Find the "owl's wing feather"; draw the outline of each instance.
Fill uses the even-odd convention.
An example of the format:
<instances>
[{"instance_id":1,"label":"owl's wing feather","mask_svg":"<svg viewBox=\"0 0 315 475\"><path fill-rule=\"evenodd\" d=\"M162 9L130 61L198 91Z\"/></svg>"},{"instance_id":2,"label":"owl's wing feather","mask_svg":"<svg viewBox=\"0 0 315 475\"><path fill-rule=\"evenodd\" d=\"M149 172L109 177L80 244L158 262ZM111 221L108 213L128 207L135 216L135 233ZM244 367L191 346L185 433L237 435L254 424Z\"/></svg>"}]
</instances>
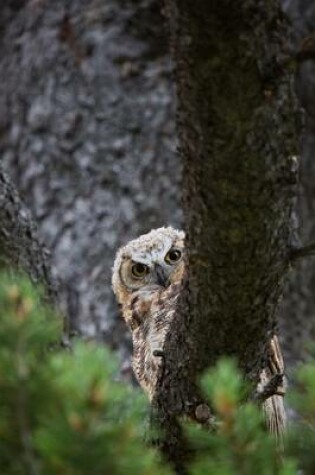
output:
<instances>
[{"instance_id":1,"label":"owl's wing feather","mask_svg":"<svg viewBox=\"0 0 315 475\"><path fill-rule=\"evenodd\" d=\"M158 291L152 292L150 296L146 293L139 291L137 299L134 299L131 305L131 313L138 316L137 320L138 324L134 326L132 331L133 345L133 368L138 381L151 400L155 392L158 379L164 363L163 356L164 345L172 322L175 314L176 304L179 294L180 285L172 284L166 289L161 289Z\"/></svg>"},{"instance_id":2,"label":"owl's wing feather","mask_svg":"<svg viewBox=\"0 0 315 475\"><path fill-rule=\"evenodd\" d=\"M268 367L263 370L260 375L262 384L265 385L269 382L274 375L283 375L282 382L276 389L276 393L263 402L263 408L266 419L266 424L271 433L273 433L276 437L281 439L286 427L286 414L284 404L285 387L284 372L284 364L279 342L278 338L275 334L269 342L268 355Z\"/></svg>"}]
</instances>

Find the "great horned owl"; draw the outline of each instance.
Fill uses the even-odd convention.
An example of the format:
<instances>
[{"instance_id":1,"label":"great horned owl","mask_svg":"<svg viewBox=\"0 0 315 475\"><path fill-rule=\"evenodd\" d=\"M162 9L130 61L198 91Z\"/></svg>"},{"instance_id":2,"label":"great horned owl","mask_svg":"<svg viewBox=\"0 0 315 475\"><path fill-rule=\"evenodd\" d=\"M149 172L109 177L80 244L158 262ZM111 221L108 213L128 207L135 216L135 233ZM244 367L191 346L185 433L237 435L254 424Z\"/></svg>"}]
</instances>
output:
<instances>
[{"instance_id":1,"label":"great horned owl","mask_svg":"<svg viewBox=\"0 0 315 475\"><path fill-rule=\"evenodd\" d=\"M140 384L151 400L154 394L159 370L163 362L163 346L165 338L176 311L176 304L182 288L182 282L185 275L184 242L184 232L176 230L171 227L164 227L152 231L130 242L118 251L114 263L112 281L113 289L119 303L122 307L122 314L131 331L133 340L133 369ZM270 397L263 403L267 424L270 430L277 434L281 434L285 424L285 414L283 406L283 385L277 389L277 394ZM261 371L259 388L261 392L275 374L283 375L283 362L278 340L275 334L270 340L268 347L268 365Z\"/></svg>"},{"instance_id":2,"label":"great horned owl","mask_svg":"<svg viewBox=\"0 0 315 475\"><path fill-rule=\"evenodd\" d=\"M132 333L133 345L133 369L140 384L152 399L157 379L158 371L163 363L160 356L166 334L175 312L176 304L180 291L180 285L185 271L184 258L184 233L168 227L154 230L130 242L119 250L114 263L112 281L114 293L122 307L122 314Z\"/></svg>"}]
</instances>

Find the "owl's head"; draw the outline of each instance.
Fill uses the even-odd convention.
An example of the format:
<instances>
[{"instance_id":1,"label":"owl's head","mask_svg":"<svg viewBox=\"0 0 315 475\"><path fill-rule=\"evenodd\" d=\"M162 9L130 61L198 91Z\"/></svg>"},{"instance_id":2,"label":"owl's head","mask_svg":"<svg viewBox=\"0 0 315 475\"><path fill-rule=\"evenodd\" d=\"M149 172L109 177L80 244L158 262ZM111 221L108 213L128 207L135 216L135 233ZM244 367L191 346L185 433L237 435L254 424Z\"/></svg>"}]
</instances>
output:
<instances>
[{"instance_id":1,"label":"owl's head","mask_svg":"<svg viewBox=\"0 0 315 475\"><path fill-rule=\"evenodd\" d=\"M141 290L154 290L160 288L167 288L170 284L180 282L184 271L184 232L176 230L171 227L163 227L154 230L130 242L118 251L114 262L112 282L114 292L117 298L120 303L125 303L130 295L136 291Z\"/></svg>"}]
</instances>

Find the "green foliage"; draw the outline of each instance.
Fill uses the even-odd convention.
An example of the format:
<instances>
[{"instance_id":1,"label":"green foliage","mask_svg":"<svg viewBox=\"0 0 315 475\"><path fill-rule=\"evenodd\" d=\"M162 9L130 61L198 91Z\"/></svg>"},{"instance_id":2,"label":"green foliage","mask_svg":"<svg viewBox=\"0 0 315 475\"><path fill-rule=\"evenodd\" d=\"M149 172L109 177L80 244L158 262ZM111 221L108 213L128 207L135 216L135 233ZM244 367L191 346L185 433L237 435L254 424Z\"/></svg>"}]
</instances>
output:
<instances>
[{"instance_id":1,"label":"green foliage","mask_svg":"<svg viewBox=\"0 0 315 475\"><path fill-rule=\"evenodd\" d=\"M289 394L289 404L296 409L296 417L288 437L288 449L299 461L299 468L303 469L302 473L311 475L315 473L315 362L303 365L297 372L297 390Z\"/></svg>"},{"instance_id":2,"label":"green foliage","mask_svg":"<svg viewBox=\"0 0 315 475\"><path fill-rule=\"evenodd\" d=\"M90 343L76 342L71 351L60 350L61 322L43 303L40 292L24 277L1 273L0 281L0 475L168 475L173 471L161 462L156 450L144 445L144 422L148 409L146 399L141 392L114 380L118 370L114 357L106 348ZM297 376L298 388L290 399L290 405L295 408L300 417L292 426L283 451L272 436L266 433L261 411L255 404L247 402L249 392L235 363L230 360L221 360L215 368L206 374L201 383L205 398L214 412L216 423L215 430L206 429L194 423L185 424L186 434L195 455L188 471L189 475L295 475L298 467L306 475L315 474L315 364L309 364L302 367Z\"/></svg>"},{"instance_id":3,"label":"green foliage","mask_svg":"<svg viewBox=\"0 0 315 475\"><path fill-rule=\"evenodd\" d=\"M140 392L112 380L117 369L112 355L104 348L91 344L76 343L72 352L56 351L61 332L60 323L54 314L42 304L39 296L27 279L23 278L16 279L4 273L0 277L0 392L1 396L0 415L0 473L6 475L56 475L141 474L149 475L168 474L167 469L160 464L156 452L143 446L143 421L146 404Z\"/></svg>"},{"instance_id":4,"label":"green foliage","mask_svg":"<svg viewBox=\"0 0 315 475\"><path fill-rule=\"evenodd\" d=\"M213 432L201 428L194 425L188 428L189 436L195 448L196 459L191 468L191 475L213 474L222 475L264 475L270 474L285 475L292 475L296 473L294 464L290 461L282 461L275 439L271 435L267 434L264 426L262 413L257 406L249 402L243 403L247 391L239 371L233 361L223 359L218 363L217 367L208 373L201 382L204 392L214 410L217 421L217 430Z\"/></svg>"}]
</instances>

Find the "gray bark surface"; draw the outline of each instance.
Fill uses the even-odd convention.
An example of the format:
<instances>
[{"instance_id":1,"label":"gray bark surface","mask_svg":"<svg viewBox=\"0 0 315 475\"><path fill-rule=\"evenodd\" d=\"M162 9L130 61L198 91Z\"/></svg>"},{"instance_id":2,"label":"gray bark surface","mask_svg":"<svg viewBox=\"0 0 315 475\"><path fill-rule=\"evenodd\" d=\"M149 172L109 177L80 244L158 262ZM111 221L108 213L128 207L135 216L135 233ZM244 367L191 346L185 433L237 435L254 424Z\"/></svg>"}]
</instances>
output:
<instances>
[{"instance_id":1,"label":"gray bark surface","mask_svg":"<svg viewBox=\"0 0 315 475\"><path fill-rule=\"evenodd\" d=\"M296 206L296 211L299 240L298 245L306 245L315 238L315 102L315 45L314 41L315 23L315 3L310 0L283 0L283 6L285 11L291 19L292 23L291 48L293 58L298 56L295 86L300 104L305 110L303 130L301 130L299 188ZM292 271L290 279L280 313L280 332L287 368L293 367L297 361L309 357L310 341L315 337L315 257L306 257L299 262ZM313 37L311 44L308 40Z\"/></svg>"},{"instance_id":2,"label":"gray bark surface","mask_svg":"<svg viewBox=\"0 0 315 475\"><path fill-rule=\"evenodd\" d=\"M21 201L15 188L6 174L4 173L0 164L0 261L1 268L11 268L28 274L35 284L40 284L44 287L47 298L50 303L56 303L56 295L57 289L56 282L51 274L50 263L50 256L47 250L40 241L35 224L29 212Z\"/></svg>"},{"instance_id":3,"label":"gray bark surface","mask_svg":"<svg viewBox=\"0 0 315 475\"><path fill-rule=\"evenodd\" d=\"M0 44L0 149L4 164L26 203L33 213L47 247L51 250L53 267L61 281L61 300L64 311L70 315L72 325L87 334L103 337L115 347L125 348L129 337L118 314L110 286L111 269L116 249L131 238L165 224L179 225L181 217L178 201L179 161L175 153L174 106L170 61L164 23L158 2L145 0L133 1L103 1L59 0L53 1L24 1L18 10L9 10L10 21L3 25Z\"/></svg>"}]
</instances>

